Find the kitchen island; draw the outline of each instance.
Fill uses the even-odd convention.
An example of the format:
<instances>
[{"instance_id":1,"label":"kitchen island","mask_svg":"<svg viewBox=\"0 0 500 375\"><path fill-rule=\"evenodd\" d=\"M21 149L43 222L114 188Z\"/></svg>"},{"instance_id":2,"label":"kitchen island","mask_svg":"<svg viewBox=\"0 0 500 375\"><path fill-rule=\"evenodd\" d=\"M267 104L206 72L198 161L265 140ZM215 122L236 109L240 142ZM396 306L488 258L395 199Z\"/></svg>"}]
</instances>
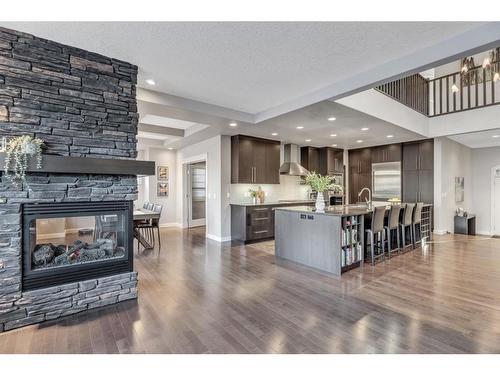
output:
<instances>
[{"instance_id":1,"label":"kitchen island","mask_svg":"<svg viewBox=\"0 0 500 375\"><path fill-rule=\"evenodd\" d=\"M340 276L343 272L361 265L363 261L364 235L364 215L371 212L366 206L354 205L346 205L342 206L332 206L326 207L324 212L317 212L314 207L307 206L293 207L275 207L275 254L277 258L285 259L323 271L333 275Z\"/></svg>"}]
</instances>

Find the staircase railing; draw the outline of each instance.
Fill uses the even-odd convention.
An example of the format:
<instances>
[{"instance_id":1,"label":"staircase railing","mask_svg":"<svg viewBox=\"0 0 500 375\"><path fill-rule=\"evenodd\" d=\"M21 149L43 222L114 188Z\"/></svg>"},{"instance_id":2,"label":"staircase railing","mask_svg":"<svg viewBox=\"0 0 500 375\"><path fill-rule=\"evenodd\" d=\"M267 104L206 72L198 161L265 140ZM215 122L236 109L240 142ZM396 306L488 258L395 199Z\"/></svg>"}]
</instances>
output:
<instances>
[{"instance_id":1,"label":"staircase railing","mask_svg":"<svg viewBox=\"0 0 500 375\"><path fill-rule=\"evenodd\" d=\"M500 104L500 79L495 80L495 73L500 71L500 60L492 62L491 68L484 68L480 66L473 67L466 73L456 72L433 79L427 79L420 75L416 74L375 87L379 91L422 114L432 117Z\"/></svg>"},{"instance_id":2,"label":"staircase railing","mask_svg":"<svg viewBox=\"0 0 500 375\"><path fill-rule=\"evenodd\" d=\"M429 80L429 97L430 103L428 116L436 116L499 104L500 100L498 93L500 89L500 79L495 82L494 77L495 72L499 72L500 65L500 61L496 61L491 64L496 69L484 69L481 65L470 69L467 73L462 74L457 72L433 79Z\"/></svg>"},{"instance_id":3,"label":"staircase railing","mask_svg":"<svg viewBox=\"0 0 500 375\"><path fill-rule=\"evenodd\" d=\"M410 76L391 82L376 87L375 89L385 94L407 106L427 116L429 115L429 81L419 74L415 74Z\"/></svg>"}]
</instances>

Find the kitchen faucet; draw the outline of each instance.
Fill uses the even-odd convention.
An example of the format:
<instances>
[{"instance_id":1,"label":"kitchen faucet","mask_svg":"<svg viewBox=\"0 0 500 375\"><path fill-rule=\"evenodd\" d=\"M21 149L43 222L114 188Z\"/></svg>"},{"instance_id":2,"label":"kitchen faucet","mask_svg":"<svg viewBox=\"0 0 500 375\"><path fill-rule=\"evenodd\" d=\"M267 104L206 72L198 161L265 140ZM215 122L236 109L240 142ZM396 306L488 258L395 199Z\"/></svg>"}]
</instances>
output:
<instances>
[{"instance_id":1,"label":"kitchen faucet","mask_svg":"<svg viewBox=\"0 0 500 375\"><path fill-rule=\"evenodd\" d=\"M364 187L358 194L358 198L360 198L362 194L365 190L368 191L368 198L365 198L368 208L371 209L372 203L371 195L371 191L368 187Z\"/></svg>"}]
</instances>

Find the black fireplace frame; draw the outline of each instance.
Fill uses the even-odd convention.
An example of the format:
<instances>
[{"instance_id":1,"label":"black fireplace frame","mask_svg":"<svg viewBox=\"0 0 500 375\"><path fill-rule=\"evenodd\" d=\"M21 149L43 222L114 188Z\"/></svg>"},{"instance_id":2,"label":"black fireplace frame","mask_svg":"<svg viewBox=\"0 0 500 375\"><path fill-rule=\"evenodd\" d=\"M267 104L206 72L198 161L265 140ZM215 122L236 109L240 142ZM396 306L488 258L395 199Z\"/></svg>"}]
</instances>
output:
<instances>
[{"instance_id":1,"label":"black fireplace frame","mask_svg":"<svg viewBox=\"0 0 500 375\"><path fill-rule=\"evenodd\" d=\"M133 271L133 201L112 201L90 202L79 202L31 203L23 204L23 222L22 226L23 258L22 289L25 291L98 278ZM110 259L100 262L95 262L76 264L66 267L60 267L35 270L31 270L31 261L29 228L31 220L45 218L75 217L84 216L97 216L103 214L124 214L127 225L125 245L125 254L123 258Z\"/></svg>"}]
</instances>

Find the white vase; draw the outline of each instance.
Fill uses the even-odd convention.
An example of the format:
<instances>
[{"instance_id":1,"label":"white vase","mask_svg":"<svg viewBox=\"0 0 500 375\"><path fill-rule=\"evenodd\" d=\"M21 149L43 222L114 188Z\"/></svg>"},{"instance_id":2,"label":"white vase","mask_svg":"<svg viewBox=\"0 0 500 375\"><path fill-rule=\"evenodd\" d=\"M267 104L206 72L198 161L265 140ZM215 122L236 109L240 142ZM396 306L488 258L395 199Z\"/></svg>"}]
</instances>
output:
<instances>
[{"instance_id":1,"label":"white vase","mask_svg":"<svg viewBox=\"0 0 500 375\"><path fill-rule=\"evenodd\" d=\"M325 208L325 204L324 199L323 192L318 192L317 194L316 201L315 205L316 211L320 212L324 212Z\"/></svg>"},{"instance_id":2,"label":"white vase","mask_svg":"<svg viewBox=\"0 0 500 375\"><path fill-rule=\"evenodd\" d=\"M252 197L252 204L255 205L257 204L257 197Z\"/></svg>"}]
</instances>

